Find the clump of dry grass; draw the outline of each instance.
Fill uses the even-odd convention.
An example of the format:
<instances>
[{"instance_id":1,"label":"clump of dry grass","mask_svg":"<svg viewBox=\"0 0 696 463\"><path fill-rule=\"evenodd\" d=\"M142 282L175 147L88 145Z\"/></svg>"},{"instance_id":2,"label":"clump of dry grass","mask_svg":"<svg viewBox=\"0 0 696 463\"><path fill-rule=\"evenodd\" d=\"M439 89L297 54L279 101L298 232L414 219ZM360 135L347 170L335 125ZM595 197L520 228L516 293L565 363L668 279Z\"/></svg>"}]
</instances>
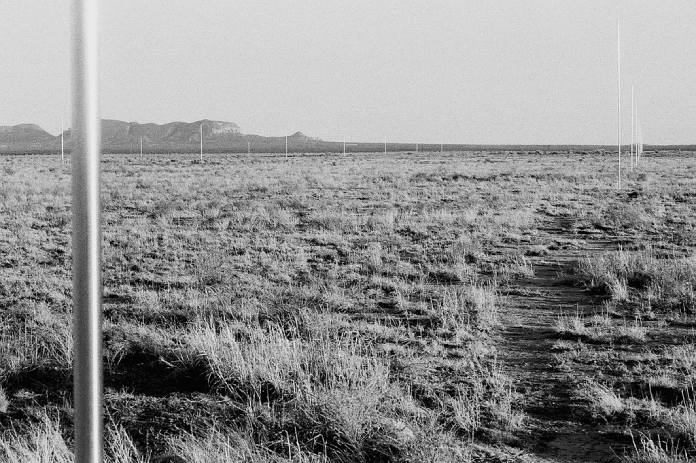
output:
<instances>
[{"instance_id":1,"label":"clump of dry grass","mask_svg":"<svg viewBox=\"0 0 696 463\"><path fill-rule=\"evenodd\" d=\"M626 251L617 251L581 261L578 270L578 279L590 288L607 294L617 301L628 301L632 288L644 300L657 309L693 313L696 309L696 293L694 289L696 282L696 257L657 258L651 251L630 252Z\"/></svg>"},{"instance_id":2,"label":"clump of dry grass","mask_svg":"<svg viewBox=\"0 0 696 463\"><path fill-rule=\"evenodd\" d=\"M446 289L443 293L441 301L433 307L429 314L442 335L451 335L456 338L464 338L474 330L489 330L499 324L496 289L493 284L476 284L468 286L460 286Z\"/></svg>"},{"instance_id":3,"label":"clump of dry grass","mask_svg":"<svg viewBox=\"0 0 696 463\"><path fill-rule=\"evenodd\" d=\"M203 361L214 379L231 391L247 391L258 397L264 396L264 388L271 386L274 391L298 396L333 389L353 390L365 387L377 392L388 390L388 368L369 346L350 336L334 336L318 333L309 340L288 336L282 327L270 324L263 328L252 328L228 323L217 326L212 320L191 328L186 338L186 345L182 352L182 361Z\"/></svg>"},{"instance_id":4,"label":"clump of dry grass","mask_svg":"<svg viewBox=\"0 0 696 463\"><path fill-rule=\"evenodd\" d=\"M484 429L493 427L506 431L514 431L522 429L527 416L517 409L515 405L518 395L513 389L512 380L500 369L495 366L489 370L476 370L467 384L458 387L456 394L448 398L446 402L449 420L454 429L472 438Z\"/></svg>"},{"instance_id":5,"label":"clump of dry grass","mask_svg":"<svg viewBox=\"0 0 696 463\"><path fill-rule=\"evenodd\" d=\"M606 312L588 317L584 317L579 314L571 315L562 315L558 317L555 327L556 332L563 336L575 337L585 339L592 342L644 343L647 339L647 329L640 324L639 320L635 320L631 323L624 320L620 323L616 323Z\"/></svg>"},{"instance_id":6,"label":"clump of dry grass","mask_svg":"<svg viewBox=\"0 0 696 463\"><path fill-rule=\"evenodd\" d=\"M18 313L12 314L5 314L1 317L2 325L0 329L0 378L5 374L25 368L33 368L43 365L49 365L61 368L69 368L72 362L72 334L70 324L66 316L54 312L44 303L39 303L29 307L25 307L26 313L22 316L17 317Z\"/></svg>"},{"instance_id":7,"label":"clump of dry grass","mask_svg":"<svg viewBox=\"0 0 696 463\"><path fill-rule=\"evenodd\" d=\"M640 445L634 444L634 453L626 456L622 457L622 461L626 463L688 463L693 460L689 455L686 450L679 451L674 444L659 438L653 439L644 435L640 435Z\"/></svg>"},{"instance_id":8,"label":"clump of dry grass","mask_svg":"<svg viewBox=\"0 0 696 463\"><path fill-rule=\"evenodd\" d=\"M608 419L615 417L629 411L629 406L610 388L594 381L587 381L580 387L576 389L576 398L586 403L587 407L593 416Z\"/></svg>"},{"instance_id":9,"label":"clump of dry grass","mask_svg":"<svg viewBox=\"0 0 696 463\"><path fill-rule=\"evenodd\" d=\"M33 425L21 435L15 431L0 436L0 461L7 463L74 463L73 453L64 439L58 423L47 415L43 415L38 423ZM107 427L105 439L105 463L145 463L149 460L141 455L130 438L120 426L112 425Z\"/></svg>"},{"instance_id":10,"label":"clump of dry grass","mask_svg":"<svg viewBox=\"0 0 696 463\"><path fill-rule=\"evenodd\" d=\"M225 389L228 394L241 400L254 401L262 405L268 403L270 414L266 413L265 426L280 432L289 432L297 447L316 454L321 448L336 461L349 461L348 454L362 455L364 443L372 438L375 423L384 417L383 412L393 397L401 396L398 388L391 384L389 366L371 346L349 334L344 335L328 332L316 332L305 340L270 322L263 328L254 328L232 323L217 324L209 320L191 328L181 352L181 362L203 362L209 372L212 381ZM289 447L283 441L281 447Z\"/></svg>"},{"instance_id":11,"label":"clump of dry grass","mask_svg":"<svg viewBox=\"0 0 696 463\"><path fill-rule=\"evenodd\" d=\"M168 441L171 456L179 457L188 463L225 463L232 462L265 463L323 463L327 461L326 456L317 455L303 451L300 445L294 448L290 436L288 436L288 451L284 457L260 445L255 444L251 436L245 436L236 432L214 430L203 437L187 434L171 437Z\"/></svg>"},{"instance_id":12,"label":"clump of dry grass","mask_svg":"<svg viewBox=\"0 0 696 463\"><path fill-rule=\"evenodd\" d=\"M0 388L0 413L6 413L8 409L9 405L9 401L3 388L1 386Z\"/></svg>"},{"instance_id":13,"label":"clump of dry grass","mask_svg":"<svg viewBox=\"0 0 696 463\"><path fill-rule=\"evenodd\" d=\"M694 397L694 388L692 386L683 391L683 398L682 403L675 407L654 406L650 408L651 418L665 428L673 438L677 439L684 443L688 444L692 450L696 450L696 400Z\"/></svg>"}]
</instances>

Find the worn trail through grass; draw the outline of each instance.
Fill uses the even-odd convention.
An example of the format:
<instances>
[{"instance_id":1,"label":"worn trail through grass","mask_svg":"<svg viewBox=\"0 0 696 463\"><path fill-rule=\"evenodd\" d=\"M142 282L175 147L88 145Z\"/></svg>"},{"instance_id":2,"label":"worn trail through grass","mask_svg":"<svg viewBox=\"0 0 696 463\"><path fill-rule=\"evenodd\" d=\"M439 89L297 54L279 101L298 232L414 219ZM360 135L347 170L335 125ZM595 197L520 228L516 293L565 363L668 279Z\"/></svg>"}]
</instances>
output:
<instances>
[{"instance_id":1,"label":"worn trail through grass","mask_svg":"<svg viewBox=\"0 0 696 463\"><path fill-rule=\"evenodd\" d=\"M612 241L589 238L578 240L579 246L552 246L546 255L531 257L535 276L518 281L518 287L507 296L502 318L499 345L499 360L518 386L524 412L529 416L529 450L538 461L561 462L614 462L623 452L623 448L630 444L614 427L593 423L584 423L576 411L572 393L576 386L568 376L554 366L553 344L558 338L554 327L560 315L580 313L587 315L601 311L599 301L575 285L566 277L579 259L617 247ZM561 220L556 219L539 225L543 244L568 242L579 237L572 236Z\"/></svg>"}]
</instances>

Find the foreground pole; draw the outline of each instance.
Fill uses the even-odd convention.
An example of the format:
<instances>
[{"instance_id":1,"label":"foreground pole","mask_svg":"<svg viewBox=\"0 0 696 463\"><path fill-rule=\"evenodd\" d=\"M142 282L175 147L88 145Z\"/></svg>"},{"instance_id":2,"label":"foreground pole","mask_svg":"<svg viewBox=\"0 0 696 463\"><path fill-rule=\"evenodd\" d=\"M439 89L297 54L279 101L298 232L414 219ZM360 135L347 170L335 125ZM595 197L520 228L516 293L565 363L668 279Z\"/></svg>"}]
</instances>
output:
<instances>
[{"instance_id":1,"label":"foreground pole","mask_svg":"<svg viewBox=\"0 0 696 463\"><path fill-rule=\"evenodd\" d=\"M100 189L99 181L100 159L100 119L98 109L98 0L72 0L73 24L72 88L73 96L73 116L72 197L73 289L74 387L75 463L101 463L103 454L102 389L101 279L100 274Z\"/></svg>"}]
</instances>

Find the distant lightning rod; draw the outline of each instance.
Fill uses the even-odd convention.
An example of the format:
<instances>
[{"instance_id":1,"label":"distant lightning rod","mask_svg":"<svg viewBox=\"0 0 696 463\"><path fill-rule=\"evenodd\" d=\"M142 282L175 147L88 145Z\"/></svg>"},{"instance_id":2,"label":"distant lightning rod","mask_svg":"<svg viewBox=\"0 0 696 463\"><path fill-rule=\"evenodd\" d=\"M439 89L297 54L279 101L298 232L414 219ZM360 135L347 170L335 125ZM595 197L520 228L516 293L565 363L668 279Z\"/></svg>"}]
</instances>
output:
<instances>
[{"instance_id":1,"label":"distant lightning rod","mask_svg":"<svg viewBox=\"0 0 696 463\"><path fill-rule=\"evenodd\" d=\"M73 101L72 162L72 232L74 378L73 385L74 417L74 463L101 463L103 458L102 373L101 277L100 272L100 140L101 132L98 102L98 71L99 51L98 46L99 0L72 0L72 97Z\"/></svg>"},{"instance_id":2,"label":"distant lightning rod","mask_svg":"<svg viewBox=\"0 0 696 463\"><path fill-rule=\"evenodd\" d=\"M62 117L61 120L61 162L64 163L64 122Z\"/></svg>"},{"instance_id":3,"label":"distant lightning rod","mask_svg":"<svg viewBox=\"0 0 696 463\"><path fill-rule=\"evenodd\" d=\"M643 160L643 128L640 124L640 116L638 113L638 104L636 104L636 142L637 146L636 163Z\"/></svg>"},{"instance_id":4,"label":"distant lightning rod","mask_svg":"<svg viewBox=\"0 0 696 463\"><path fill-rule=\"evenodd\" d=\"M633 170L634 164L634 158L635 152L634 148L635 144L635 111L634 113L635 107L634 87L632 84L631 89L631 134L630 157L630 162L631 170Z\"/></svg>"},{"instance_id":5,"label":"distant lightning rod","mask_svg":"<svg viewBox=\"0 0 696 463\"><path fill-rule=\"evenodd\" d=\"M617 188L621 189L621 65L620 42L620 21L617 17L617 67L618 73L617 77L618 81L617 106L617 137L618 159L618 177Z\"/></svg>"}]
</instances>

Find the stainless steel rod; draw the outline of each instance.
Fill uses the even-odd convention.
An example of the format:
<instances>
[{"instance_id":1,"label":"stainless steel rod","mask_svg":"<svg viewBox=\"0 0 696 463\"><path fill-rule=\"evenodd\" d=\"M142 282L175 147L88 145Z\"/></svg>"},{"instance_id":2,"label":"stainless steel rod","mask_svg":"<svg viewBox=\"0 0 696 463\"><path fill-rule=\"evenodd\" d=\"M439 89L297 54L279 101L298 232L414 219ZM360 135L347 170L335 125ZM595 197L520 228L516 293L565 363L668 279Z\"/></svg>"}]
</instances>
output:
<instances>
[{"instance_id":1,"label":"stainless steel rod","mask_svg":"<svg viewBox=\"0 0 696 463\"><path fill-rule=\"evenodd\" d=\"M617 82L618 86L617 101L617 140L618 162L618 181L617 186L619 190L621 187L621 147L622 149L621 140L621 56L620 33L620 20L617 19Z\"/></svg>"},{"instance_id":2,"label":"stainless steel rod","mask_svg":"<svg viewBox=\"0 0 696 463\"><path fill-rule=\"evenodd\" d=\"M103 455L102 391L102 347L100 254L101 250L100 221L100 121L98 103L98 0L73 0L72 71L73 112L72 197L73 295L74 383L75 463L101 463Z\"/></svg>"}]
</instances>

